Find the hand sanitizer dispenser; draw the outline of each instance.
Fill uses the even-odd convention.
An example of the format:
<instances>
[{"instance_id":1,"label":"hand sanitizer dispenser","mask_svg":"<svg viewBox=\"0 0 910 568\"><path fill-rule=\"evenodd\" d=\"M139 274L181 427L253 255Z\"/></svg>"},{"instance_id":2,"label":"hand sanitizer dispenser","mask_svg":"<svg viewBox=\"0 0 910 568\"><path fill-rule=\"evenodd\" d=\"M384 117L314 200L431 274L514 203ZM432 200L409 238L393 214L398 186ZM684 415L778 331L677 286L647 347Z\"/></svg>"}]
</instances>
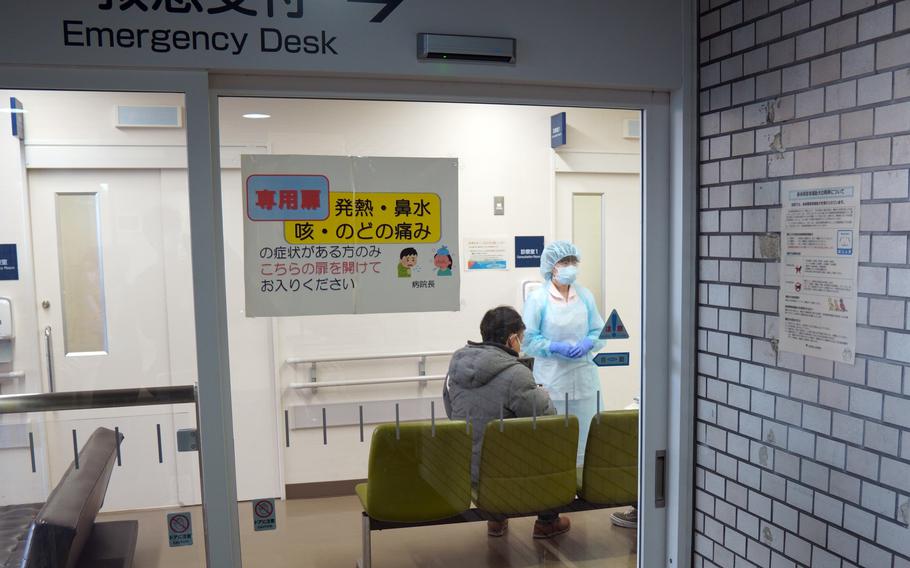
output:
<instances>
[{"instance_id":1,"label":"hand sanitizer dispenser","mask_svg":"<svg viewBox=\"0 0 910 568\"><path fill-rule=\"evenodd\" d=\"M0 298L0 363L8 363L12 362L12 341L14 337L12 316L11 301L7 298Z\"/></svg>"}]
</instances>

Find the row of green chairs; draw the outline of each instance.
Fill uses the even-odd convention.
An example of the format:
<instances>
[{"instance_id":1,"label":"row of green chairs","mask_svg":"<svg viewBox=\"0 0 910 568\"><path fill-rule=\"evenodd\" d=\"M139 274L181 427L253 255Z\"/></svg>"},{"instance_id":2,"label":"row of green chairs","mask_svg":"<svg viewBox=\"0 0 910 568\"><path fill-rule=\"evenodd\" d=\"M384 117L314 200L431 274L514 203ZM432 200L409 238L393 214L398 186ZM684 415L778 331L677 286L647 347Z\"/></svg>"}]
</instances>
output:
<instances>
[{"instance_id":1,"label":"row of green chairs","mask_svg":"<svg viewBox=\"0 0 910 568\"><path fill-rule=\"evenodd\" d=\"M476 488L472 488L470 474L472 436L469 424L464 421L426 422L380 425L373 431L367 481L355 488L363 507L363 558L358 564L361 568L371 568L371 530L377 530L533 515L537 513L636 505L638 480L638 410L600 412L591 422L583 467L576 467L579 428L576 416L552 416L491 421L486 425L481 454L479 479Z\"/></svg>"}]
</instances>

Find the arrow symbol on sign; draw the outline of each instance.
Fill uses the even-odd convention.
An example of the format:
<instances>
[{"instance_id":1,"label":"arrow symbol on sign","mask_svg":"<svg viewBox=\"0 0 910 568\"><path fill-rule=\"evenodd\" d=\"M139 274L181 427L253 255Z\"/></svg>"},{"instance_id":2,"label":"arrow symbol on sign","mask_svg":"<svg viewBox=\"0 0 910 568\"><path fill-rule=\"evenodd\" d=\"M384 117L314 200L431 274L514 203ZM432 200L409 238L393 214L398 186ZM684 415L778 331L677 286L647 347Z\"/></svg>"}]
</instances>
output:
<instances>
[{"instance_id":1,"label":"arrow symbol on sign","mask_svg":"<svg viewBox=\"0 0 910 568\"><path fill-rule=\"evenodd\" d=\"M404 0L347 0L350 2L364 3L381 4L386 5L369 21L375 23L382 23Z\"/></svg>"}]
</instances>

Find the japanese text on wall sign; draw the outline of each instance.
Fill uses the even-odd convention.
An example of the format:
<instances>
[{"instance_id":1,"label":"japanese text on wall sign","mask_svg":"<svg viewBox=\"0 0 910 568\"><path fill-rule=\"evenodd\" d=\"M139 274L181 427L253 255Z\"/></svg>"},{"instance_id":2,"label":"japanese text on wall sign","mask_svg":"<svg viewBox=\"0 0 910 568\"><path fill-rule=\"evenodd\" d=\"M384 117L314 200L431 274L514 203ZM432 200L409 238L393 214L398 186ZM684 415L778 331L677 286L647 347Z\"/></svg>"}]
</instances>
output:
<instances>
[{"instance_id":1,"label":"japanese text on wall sign","mask_svg":"<svg viewBox=\"0 0 910 568\"><path fill-rule=\"evenodd\" d=\"M331 192L329 199L329 216L323 220L285 222L285 240L292 244L372 243L376 244L434 243L441 239L441 199L436 193L347 193Z\"/></svg>"}]
</instances>

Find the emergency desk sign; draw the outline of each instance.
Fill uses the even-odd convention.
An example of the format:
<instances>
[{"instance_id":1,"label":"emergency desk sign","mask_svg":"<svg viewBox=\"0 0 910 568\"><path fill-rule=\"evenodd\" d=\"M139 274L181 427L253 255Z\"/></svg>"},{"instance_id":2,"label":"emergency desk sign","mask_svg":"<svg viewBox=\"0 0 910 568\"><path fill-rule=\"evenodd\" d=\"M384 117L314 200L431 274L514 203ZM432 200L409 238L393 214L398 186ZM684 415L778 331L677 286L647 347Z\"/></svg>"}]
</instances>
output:
<instances>
[{"instance_id":1,"label":"emergency desk sign","mask_svg":"<svg viewBox=\"0 0 910 568\"><path fill-rule=\"evenodd\" d=\"M456 159L269 155L243 155L241 161L243 180L246 314L251 317L431 311L458 311L460 299L457 187L458 163Z\"/></svg>"}]
</instances>

